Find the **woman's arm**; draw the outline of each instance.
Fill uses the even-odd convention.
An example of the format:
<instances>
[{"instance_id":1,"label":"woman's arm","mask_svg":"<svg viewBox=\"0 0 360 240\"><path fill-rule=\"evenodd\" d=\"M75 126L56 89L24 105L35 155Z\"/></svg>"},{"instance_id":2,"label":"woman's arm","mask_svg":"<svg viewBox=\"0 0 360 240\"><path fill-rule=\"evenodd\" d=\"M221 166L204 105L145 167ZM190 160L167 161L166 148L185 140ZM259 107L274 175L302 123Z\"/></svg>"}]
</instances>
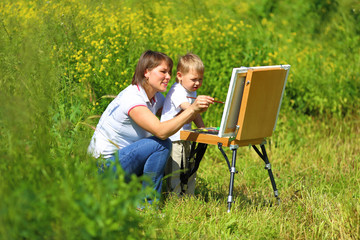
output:
<instances>
[{"instance_id":1,"label":"woman's arm","mask_svg":"<svg viewBox=\"0 0 360 240\"><path fill-rule=\"evenodd\" d=\"M200 114L195 115L189 122L186 123L191 123L193 121L198 128L202 128L205 127L205 126L203 122L202 118ZM181 107L182 111L187 109L187 108L192 105L188 102L183 102L185 103L180 104L180 109Z\"/></svg>"},{"instance_id":2,"label":"woman's arm","mask_svg":"<svg viewBox=\"0 0 360 240\"><path fill-rule=\"evenodd\" d=\"M174 118L167 121L161 122L147 107L143 106L139 106L134 108L129 112L129 116L141 127L145 130L151 133L155 136L161 139L165 139L169 137L178 131L182 126L195 117L200 113L206 111L210 104L213 104L214 98L207 96L198 96L194 103L191 105L180 114Z\"/></svg>"}]
</instances>

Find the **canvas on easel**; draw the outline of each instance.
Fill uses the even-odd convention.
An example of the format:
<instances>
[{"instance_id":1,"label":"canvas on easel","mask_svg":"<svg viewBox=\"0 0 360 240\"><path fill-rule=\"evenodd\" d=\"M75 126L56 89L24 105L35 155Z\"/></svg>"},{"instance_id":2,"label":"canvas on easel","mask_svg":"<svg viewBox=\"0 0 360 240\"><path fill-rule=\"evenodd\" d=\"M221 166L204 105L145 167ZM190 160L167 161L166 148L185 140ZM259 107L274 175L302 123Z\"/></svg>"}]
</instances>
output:
<instances>
[{"instance_id":1,"label":"canvas on easel","mask_svg":"<svg viewBox=\"0 0 360 240\"><path fill-rule=\"evenodd\" d=\"M200 133L196 131L190 130L180 132L180 139L207 144L217 145L228 163L231 174L228 204L230 210L232 199L232 188L235 171L236 151L238 147L252 145L255 150L264 161L269 172L270 177L276 197L278 198L278 194L264 146L265 138L270 137L275 129L289 71L291 65L278 65L274 66L244 67L233 69L219 130L216 134ZM223 146L230 147L233 151L233 162L231 167L227 158L221 147ZM256 144L260 144L262 153L257 149Z\"/></svg>"}]
</instances>

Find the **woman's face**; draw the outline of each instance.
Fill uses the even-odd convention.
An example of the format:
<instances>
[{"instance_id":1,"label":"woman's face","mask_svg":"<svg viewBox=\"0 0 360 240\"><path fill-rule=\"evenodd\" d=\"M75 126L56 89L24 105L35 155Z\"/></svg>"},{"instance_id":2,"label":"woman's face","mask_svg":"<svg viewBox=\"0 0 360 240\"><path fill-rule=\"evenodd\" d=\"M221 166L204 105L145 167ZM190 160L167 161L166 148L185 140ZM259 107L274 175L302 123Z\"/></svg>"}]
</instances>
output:
<instances>
[{"instance_id":1,"label":"woman's face","mask_svg":"<svg viewBox=\"0 0 360 240\"><path fill-rule=\"evenodd\" d=\"M159 92L165 92L167 88L169 82L171 78L170 68L169 67L165 61L163 61L160 65L151 70L146 70L145 72L145 76L148 80L148 85L153 89L154 93Z\"/></svg>"}]
</instances>

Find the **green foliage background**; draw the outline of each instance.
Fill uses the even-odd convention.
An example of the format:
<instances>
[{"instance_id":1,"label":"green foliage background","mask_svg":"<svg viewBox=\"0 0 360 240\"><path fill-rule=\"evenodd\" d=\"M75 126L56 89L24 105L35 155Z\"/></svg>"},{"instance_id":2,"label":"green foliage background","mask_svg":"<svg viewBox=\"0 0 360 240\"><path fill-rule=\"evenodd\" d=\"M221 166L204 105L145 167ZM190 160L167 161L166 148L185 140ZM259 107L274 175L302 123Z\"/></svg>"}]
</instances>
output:
<instances>
[{"instance_id":1,"label":"green foliage background","mask_svg":"<svg viewBox=\"0 0 360 240\"><path fill-rule=\"evenodd\" d=\"M359 174L360 40L360 6L356 0L315 0L287 1L283 0L221 1L210 0L206 1L179 0L169 1L115 0L16 1L4 0L0 4L0 232L1 239L86 239L195 238L225 239L232 238L256 239L271 238L300 239L327 238L359 238L360 212ZM140 214L135 209L147 192L140 192L139 178L128 184L123 183L121 170L115 175L97 173L97 162L85 153L92 133L92 126L111 100L105 95L115 95L130 84L135 65L141 53L148 49L165 52L177 63L178 57L190 51L199 55L206 66L204 84L198 93L213 96L221 100L225 100L232 67L291 64L290 73L276 131L269 141L270 160L274 159L274 169L283 201L282 208L269 208L269 201L272 197L266 173L260 172L257 157L247 149L239 151L239 168L244 169L236 176L235 193L237 203L231 215L225 213L228 178L226 166L216 148L209 148L198 174L197 199L163 199L160 205L165 217L152 209ZM202 116L209 126L219 126L222 107L215 105ZM265 219L272 228L258 226L263 223L258 219Z\"/></svg>"}]
</instances>

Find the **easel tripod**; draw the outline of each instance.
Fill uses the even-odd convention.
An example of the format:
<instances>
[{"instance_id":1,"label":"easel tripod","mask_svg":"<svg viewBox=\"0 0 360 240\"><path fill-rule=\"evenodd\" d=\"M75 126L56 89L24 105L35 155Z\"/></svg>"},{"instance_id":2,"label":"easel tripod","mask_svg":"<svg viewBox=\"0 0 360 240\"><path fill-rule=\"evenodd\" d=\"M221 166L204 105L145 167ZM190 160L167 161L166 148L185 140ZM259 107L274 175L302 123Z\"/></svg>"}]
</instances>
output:
<instances>
[{"instance_id":1,"label":"easel tripod","mask_svg":"<svg viewBox=\"0 0 360 240\"><path fill-rule=\"evenodd\" d=\"M237 145L230 145L230 150L232 150L232 161L231 166L229 160L222 147L222 143L218 143L218 149L220 150L226 161L230 172L230 178L229 189L228 202L227 200L228 206L228 211L229 213L231 209L231 205L233 201L233 194L234 178L236 173L238 173L235 166L236 166L236 159L237 149L240 147ZM278 202L278 204L280 204L280 200L274 177L272 171L271 167L265 148L265 143L261 143L260 145L262 152L262 154L259 150L256 146L257 145L252 145L253 148L265 163L265 169L269 171L268 172L271 182L274 193L274 195Z\"/></svg>"}]
</instances>

